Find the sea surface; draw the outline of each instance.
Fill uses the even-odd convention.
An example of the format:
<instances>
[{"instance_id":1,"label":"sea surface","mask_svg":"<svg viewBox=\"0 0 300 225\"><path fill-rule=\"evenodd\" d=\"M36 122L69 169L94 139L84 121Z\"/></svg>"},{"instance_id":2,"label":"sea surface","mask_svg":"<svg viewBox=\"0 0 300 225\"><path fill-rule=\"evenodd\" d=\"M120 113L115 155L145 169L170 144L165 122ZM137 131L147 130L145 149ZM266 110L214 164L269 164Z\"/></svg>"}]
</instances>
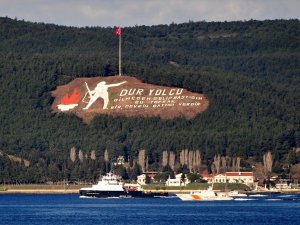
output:
<instances>
[{"instance_id":1,"label":"sea surface","mask_svg":"<svg viewBox=\"0 0 300 225\"><path fill-rule=\"evenodd\" d=\"M184 224L189 225L197 224L214 225L227 225L237 224L241 225L252 224L272 224L279 225L300 224L300 195L279 195L242 197L232 201L196 202L192 201L182 201L174 196L170 198L160 198L138 199L131 198L125 199L101 199L79 198L79 196L74 194L63 195L43 194L36 195L24 194L0 194L0 224L11 225L44 225L42 224L61 225L69 224L76 225L90 225L105 224L112 225L127 224L134 225L153 224L158 225L163 224L180 225Z\"/></svg>"}]
</instances>

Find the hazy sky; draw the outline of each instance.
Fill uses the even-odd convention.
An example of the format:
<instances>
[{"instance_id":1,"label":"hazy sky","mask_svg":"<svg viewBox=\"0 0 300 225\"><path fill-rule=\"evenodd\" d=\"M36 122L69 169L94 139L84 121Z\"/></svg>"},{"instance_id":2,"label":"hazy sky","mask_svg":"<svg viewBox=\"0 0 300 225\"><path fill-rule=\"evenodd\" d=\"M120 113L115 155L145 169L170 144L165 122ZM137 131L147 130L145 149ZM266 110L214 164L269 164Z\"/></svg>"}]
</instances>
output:
<instances>
[{"instance_id":1,"label":"hazy sky","mask_svg":"<svg viewBox=\"0 0 300 225\"><path fill-rule=\"evenodd\" d=\"M188 22L190 20L195 21L225 21L257 19L257 20L274 19L288 19L295 18L300 19L300 0L106 0L11 0L0 0L0 16L7 16L11 18L23 19L27 21L51 23L62 25L75 26L100 26L104 27L111 26L119 26L152 25Z\"/></svg>"}]
</instances>

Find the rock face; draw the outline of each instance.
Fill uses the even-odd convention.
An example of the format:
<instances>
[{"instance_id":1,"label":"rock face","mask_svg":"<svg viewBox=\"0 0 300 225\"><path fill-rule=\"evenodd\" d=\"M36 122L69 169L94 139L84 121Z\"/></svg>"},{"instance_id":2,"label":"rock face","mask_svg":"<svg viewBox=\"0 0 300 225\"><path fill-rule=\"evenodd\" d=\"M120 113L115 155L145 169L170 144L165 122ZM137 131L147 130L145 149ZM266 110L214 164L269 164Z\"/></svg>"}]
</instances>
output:
<instances>
[{"instance_id":1,"label":"rock face","mask_svg":"<svg viewBox=\"0 0 300 225\"><path fill-rule=\"evenodd\" d=\"M120 115L125 116L148 117L153 117L158 116L163 119L173 119L177 117L183 117L187 119L192 119L199 113L207 109L208 105L208 100L203 94L191 92L181 88L161 86L143 83L139 80L133 77L127 76L112 76L108 77L78 78L65 85L59 87L51 93L55 99L52 105L53 112L74 113L86 122L90 122L97 114Z\"/></svg>"}]
</instances>

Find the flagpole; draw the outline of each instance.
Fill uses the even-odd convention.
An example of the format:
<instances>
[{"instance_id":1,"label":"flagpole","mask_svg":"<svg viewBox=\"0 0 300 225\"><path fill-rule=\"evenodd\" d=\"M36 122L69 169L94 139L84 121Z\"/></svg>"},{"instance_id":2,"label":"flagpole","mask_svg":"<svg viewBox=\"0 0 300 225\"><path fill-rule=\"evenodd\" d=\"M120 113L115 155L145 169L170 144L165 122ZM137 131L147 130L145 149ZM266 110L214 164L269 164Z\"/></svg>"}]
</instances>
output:
<instances>
[{"instance_id":1,"label":"flagpole","mask_svg":"<svg viewBox=\"0 0 300 225\"><path fill-rule=\"evenodd\" d=\"M119 43L119 75L120 77L122 73L121 70L121 37L122 33L121 30L121 26L120 28Z\"/></svg>"}]
</instances>

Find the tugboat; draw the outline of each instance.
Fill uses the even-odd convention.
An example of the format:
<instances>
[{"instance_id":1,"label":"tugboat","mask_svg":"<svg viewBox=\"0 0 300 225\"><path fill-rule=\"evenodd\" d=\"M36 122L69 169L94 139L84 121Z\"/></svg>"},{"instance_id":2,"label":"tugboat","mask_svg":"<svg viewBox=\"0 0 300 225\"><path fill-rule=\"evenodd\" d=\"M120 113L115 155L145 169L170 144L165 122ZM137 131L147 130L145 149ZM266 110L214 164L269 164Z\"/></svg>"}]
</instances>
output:
<instances>
[{"instance_id":1,"label":"tugboat","mask_svg":"<svg viewBox=\"0 0 300 225\"><path fill-rule=\"evenodd\" d=\"M158 193L146 192L138 185L127 184L123 185L121 181L121 177L118 176L112 173L108 173L100 179L96 185L92 185L92 187L88 187L82 188L80 189L79 193L81 197L85 197L108 198L128 198L132 197L136 198L159 197L168 196L168 192Z\"/></svg>"}]
</instances>

